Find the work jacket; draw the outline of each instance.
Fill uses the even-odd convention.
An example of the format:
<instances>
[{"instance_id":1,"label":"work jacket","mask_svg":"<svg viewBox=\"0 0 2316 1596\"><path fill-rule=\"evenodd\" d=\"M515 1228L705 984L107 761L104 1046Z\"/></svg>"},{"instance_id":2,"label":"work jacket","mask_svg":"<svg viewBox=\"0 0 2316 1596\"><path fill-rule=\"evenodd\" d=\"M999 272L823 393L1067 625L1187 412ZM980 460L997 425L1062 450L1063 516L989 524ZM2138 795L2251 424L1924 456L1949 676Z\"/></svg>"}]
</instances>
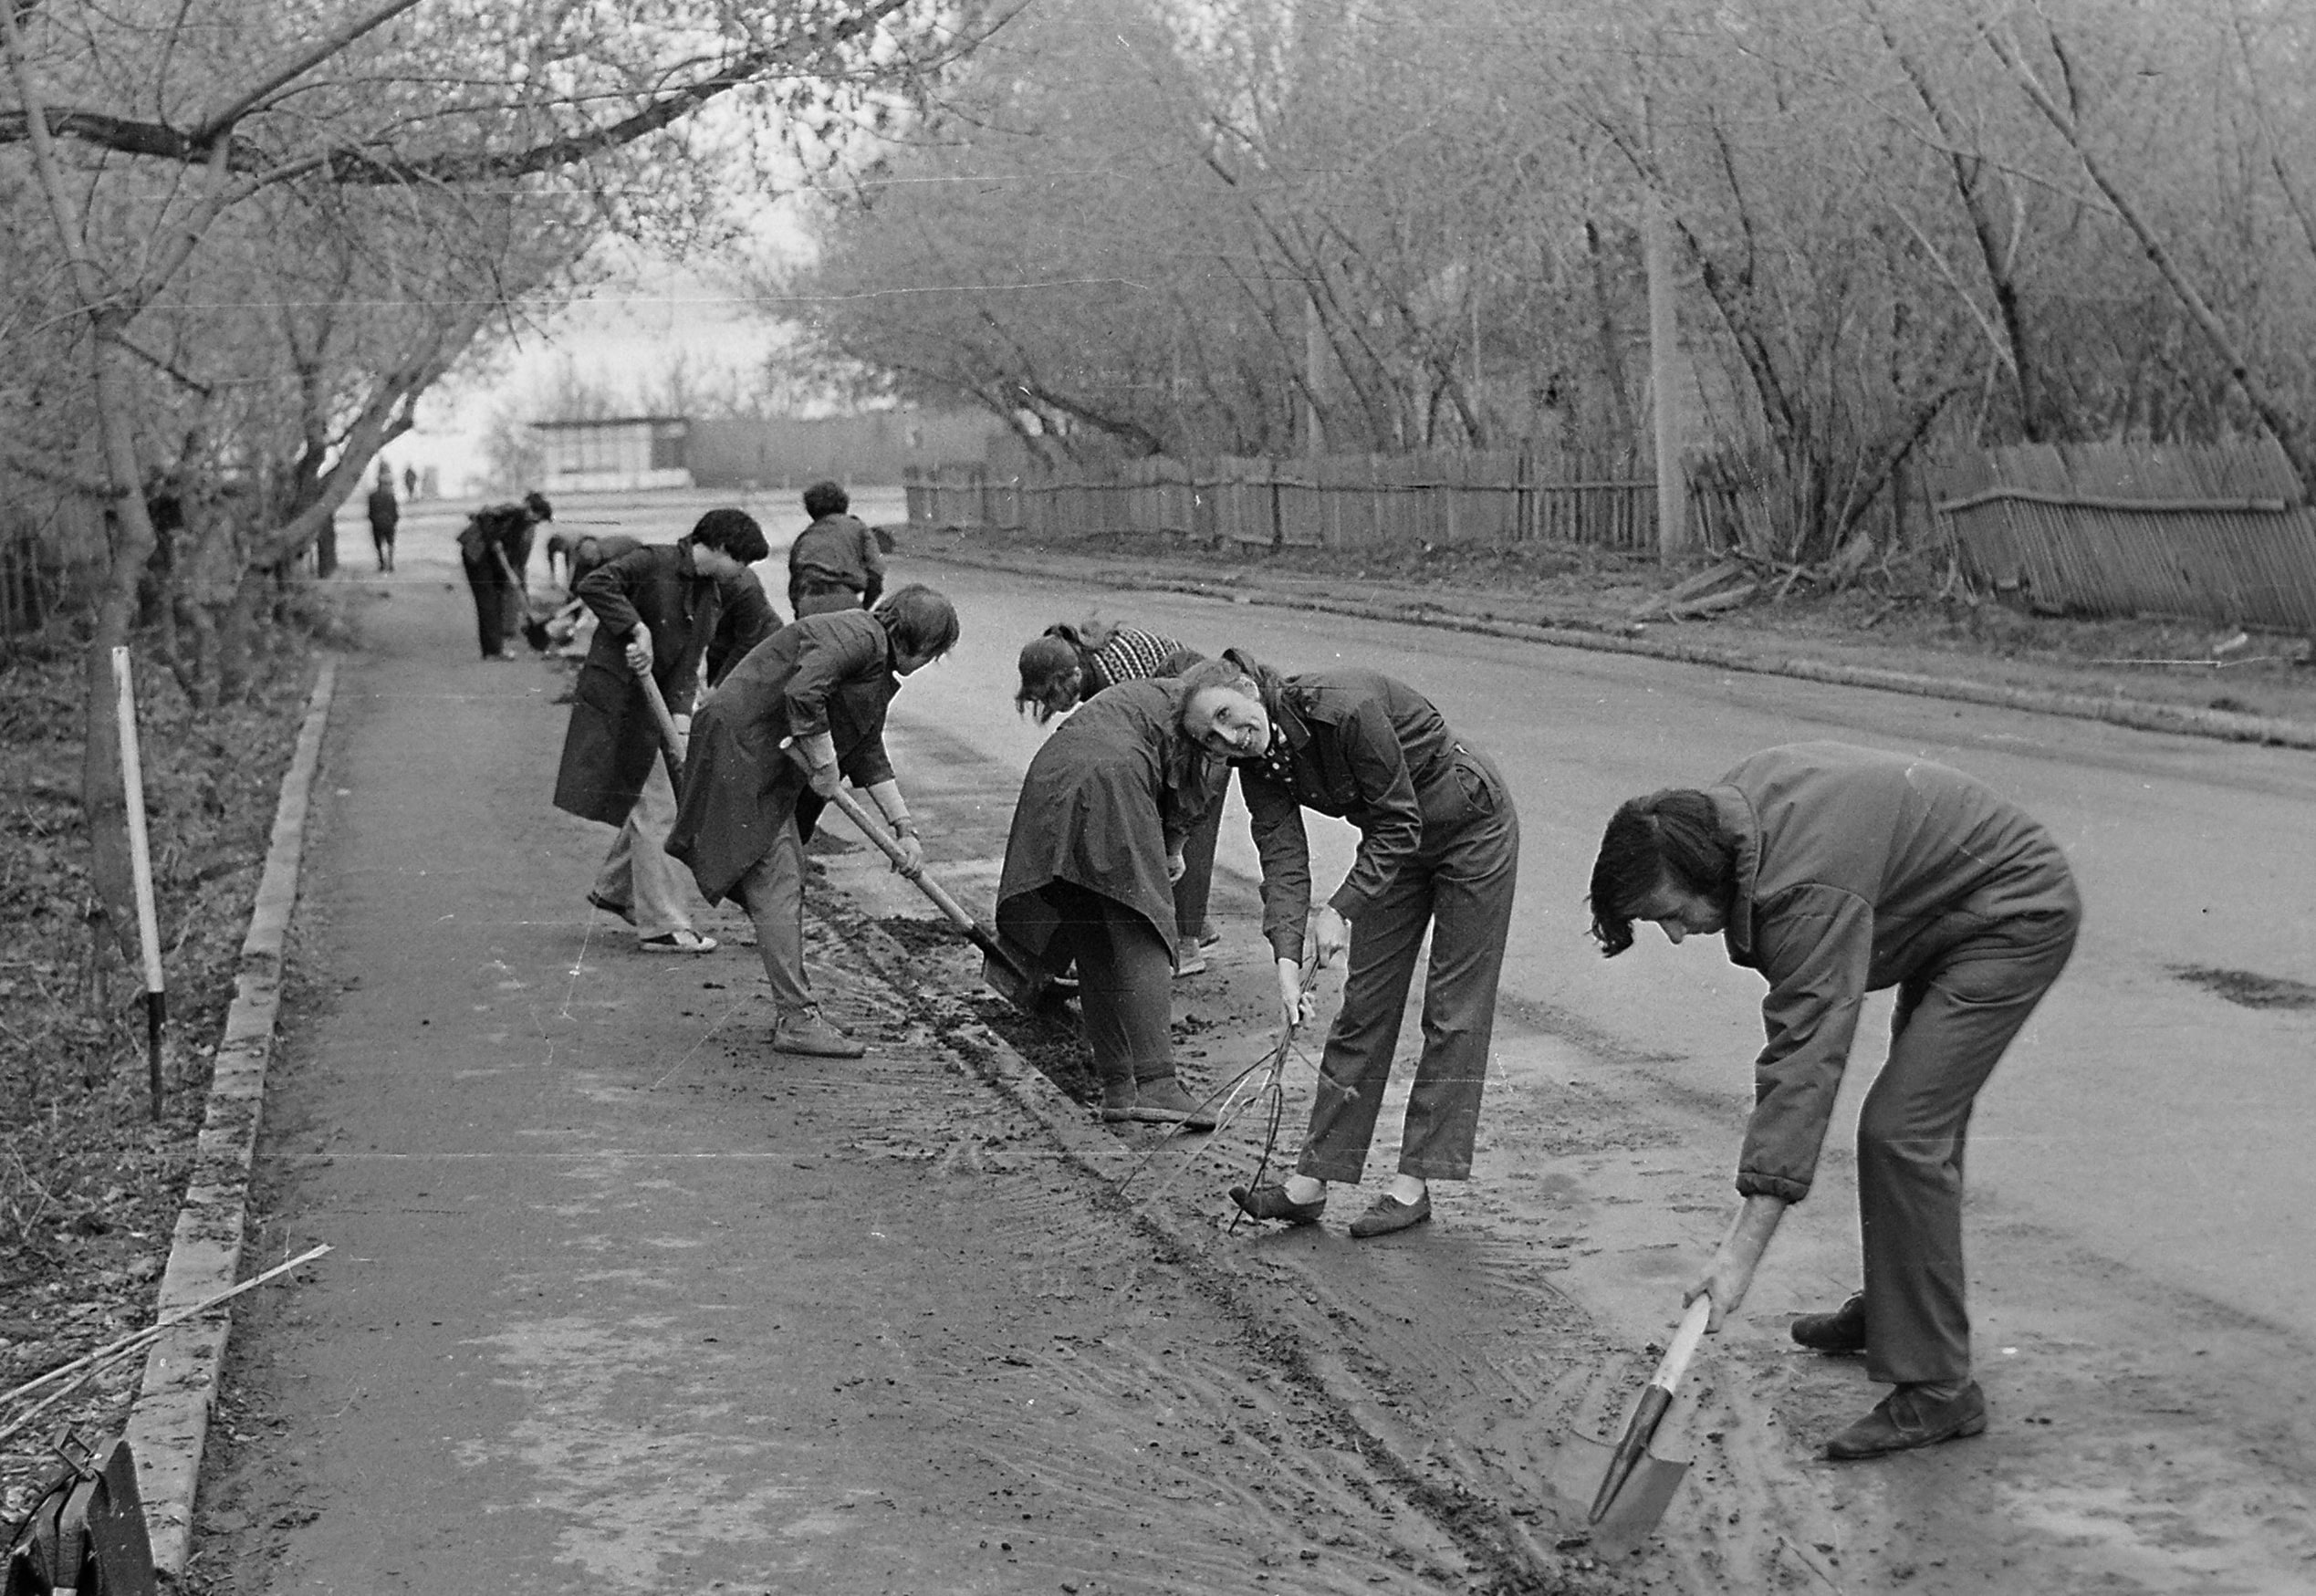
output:
<instances>
[{"instance_id":1,"label":"work jacket","mask_svg":"<svg viewBox=\"0 0 2316 1596\"><path fill-rule=\"evenodd\" d=\"M1300 959L1312 891L1303 808L1351 821L1361 834L1353 865L1327 902L1348 921L1357 916L1424 849L1427 824L1450 825L1473 813L1470 790L1454 777L1460 746L1442 716L1424 695L1393 678L1363 669L1325 670L1284 678L1232 650L1224 656L1256 678L1272 728L1272 744L1264 757L1235 760L1262 868L1265 934L1278 959Z\"/></svg>"},{"instance_id":2,"label":"work jacket","mask_svg":"<svg viewBox=\"0 0 2316 1596\"><path fill-rule=\"evenodd\" d=\"M893 671L893 649L882 620L864 610L849 610L805 617L774 632L735 666L703 704L694 723L679 812L665 850L688 865L709 902L721 902L772 846L778 827L792 824L809 840L824 802L809 788L804 767L790 745L825 732L832 737L841 774L863 790L893 777L882 737L887 709L902 681Z\"/></svg>"},{"instance_id":3,"label":"work jacket","mask_svg":"<svg viewBox=\"0 0 2316 1596\"><path fill-rule=\"evenodd\" d=\"M713 683L777 628L778 621L752 570L719 580L696 571L689 543L636 547L579 577L575 593L597 616L599 624L574 686L571 713L553 798L556 807L586 819L620 826L633 808L659 751L659 731L638 681L624 658L626 644L639 621L649 628L653 643L652 675L673 715L690 712L704 658Z\"/></svg>"},{"instance_id":4,"label":"work jacket","mask_svg":"<svg viewBox=\"0 0 2316 1596\"><path fill-rule=\"evenodd\" d=\"M1172 954L1175 948L1174 896L1166 868L1214 794L1210 760L1175 730L1174 683L1163 680L1121 682L1087 701L1053 732L1032 759L1016 805L997 896L997 924L1018 946L1041 956L1059 922L1039 890L1056 881L1072 883L1121 904L1146 920Z\"/></svg>"},{"instance_id":5,"label":"work jacket","mask_svg":"<svg viewBox=\"0 0 2316 1596\"><path fill-rule=\"evenodd\" d=\"M1799 1202L1809 1189L1865 996L1965 959L1998 958L2071 934L2081 908L2062 851L2040 824L1973 777L1924 759L1820 741L1756 753L1707 789L1723 835L1735 839L1735 892L1723 934L1732 963L1758 971L1770 985L1762 1007L1766 1043L1756 1062L1756 1102L1740 1158L1738 1191Z\"/></svg>"},{"instance_id":6,"label":"work jacket","mask_svg":"<svg viewBox=\"0 0 2316 1596\"><path fill-rule=\"evenodd\" d=\"M883 589L884 568L881 550L871 528L846 513L818 518L798 536L789 548L789 596L792 609L803 610L805 600L816 595L840 590L856 595L863 606L873 605Z\"/></svg>"}]
</instances>

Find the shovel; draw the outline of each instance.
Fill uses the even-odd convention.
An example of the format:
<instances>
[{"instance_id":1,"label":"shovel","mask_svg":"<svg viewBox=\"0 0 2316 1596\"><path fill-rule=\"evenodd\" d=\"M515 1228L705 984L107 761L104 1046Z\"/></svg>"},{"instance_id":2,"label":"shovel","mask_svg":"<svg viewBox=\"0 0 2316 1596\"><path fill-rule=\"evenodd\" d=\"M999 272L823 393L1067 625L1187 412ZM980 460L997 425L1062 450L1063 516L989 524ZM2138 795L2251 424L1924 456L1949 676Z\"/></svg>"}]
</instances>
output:
<instances>
[{"instance_id":1,"label":"shovel","mask_svg":"<svg viewBox=\"0 0 2316 1596\"><path fill-rule=\"evenodd\" d=\"M662 758L673 788L681 797L685 753L683 739L654 676L646 671L637 674L658 731Z\"/></svg>"},{"instance_id":2,"label":"shovel","mask_svg":"<svg viewBox=\"0 0 2316 1596\"><path fill-rule=\"evenodd\" d=\"M1649 1448L1711 1320L1715 1301L1709 1294L1700 1294L1689 1305L1672 1341L1630 1416L1622 1437L1612 1448L1585 1437L1572 1437L1579 1461L1589 1462L1589 1455L1606 1454L1606 1462L1589 1509L1590 1539L1604 1550L1631 1551L1656 1527L1689 1466L1657 1456ZM1736 1282L1725 1311L1736 1312L1782 1213L1784 1204L1751 1198L1732 1226L1723 1248Z\"/></svg>"},{"instance_id":3,"label":"shovel","mask_svg":"<svg viewBox=\"0 0 2316 1596\"><path fill-rule=\"evenodd\" d=\"M938 881L920 869L913 881L956 928L964 932L985 954L984 979L998 995L1027 1014L1036 1015L1048 994L1051 977L1036 968L1033 961L1007 945L996 933L978 922ZM840 786L829 799L868 840L899 865L907 856L850 791Z\"/></svg>"}]
</instances>

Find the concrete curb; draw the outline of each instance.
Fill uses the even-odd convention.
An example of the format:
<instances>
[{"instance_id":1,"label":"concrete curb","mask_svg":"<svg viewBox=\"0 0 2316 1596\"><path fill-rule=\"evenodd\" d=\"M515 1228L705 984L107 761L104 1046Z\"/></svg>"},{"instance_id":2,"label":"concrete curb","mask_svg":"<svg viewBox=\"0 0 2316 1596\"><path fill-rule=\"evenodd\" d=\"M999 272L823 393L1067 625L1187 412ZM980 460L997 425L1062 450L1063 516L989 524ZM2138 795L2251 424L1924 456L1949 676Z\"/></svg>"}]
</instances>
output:
<instances>
[{"instance_id":1,"label":"concrete curb","mask_svg":"<svg viewBox=\"0 0 2316 1596\"><path fill-rule=\"evenodd\" d=\"M1800 657L1768 660L1725 648L1623 636L1578 628L1465 615L1420 601L1383 603L1324 596L1278 593L1201 579L1111 570L1102 573L1103 581L1132 590L1177 592L1272 607L1424 625L1563 647L1641 656L1729 671L1775 675L2098 721L2135 729L2316 751L2316 725L2266 716L2044 688L2014 687ZM909 548L910 556L930 561L1051 578L1052 568L997 555L931 548Z\"/></svg>"},{"instance_id":2,"label":"concrete curb","mask_svg":"<svg viewBox=\"0 0 2316 1596\"><path fill-rule=\"evenodd\" d=\"M334 693L337 661L325 657L280 794L271 841L241 954L236 990L216 1054L204 1121L155 1307L156 1319L183 1310L234 1287L244 1241L247 1190L281 996L283 946L289 916L297 900L309 794ZM156 1571L174 1583L187 1562L203 1447L230 1325L230 1309L220 1308L169 1330L152 1344L125 1431L135 1457Z\"/></svg>"}]
</instances>

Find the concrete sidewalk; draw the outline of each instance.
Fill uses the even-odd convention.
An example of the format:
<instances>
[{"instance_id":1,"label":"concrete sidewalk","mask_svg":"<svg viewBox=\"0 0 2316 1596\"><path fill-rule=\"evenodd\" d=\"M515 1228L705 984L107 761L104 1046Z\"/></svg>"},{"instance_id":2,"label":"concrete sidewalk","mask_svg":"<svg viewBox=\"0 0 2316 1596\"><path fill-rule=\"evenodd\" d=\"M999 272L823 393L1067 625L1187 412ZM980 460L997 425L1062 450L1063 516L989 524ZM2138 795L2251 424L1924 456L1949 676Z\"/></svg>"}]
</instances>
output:
<instances>
[{"instance_id":1,"label":"concrete sidewalk","mask_svg":"<svg viewBox=\"0 0 2316 1596\"><path fill-rule=\"evenodd\" d=\"M565 719L549 668L473 661L464 591L408 579L370 605L367 653L341 670L295 936L293 1011L270 1086L249 1267L333 1244L302 1285L252 1299L236 1324L184 1588L223 1594L422 1590L816 1591L1416 1590L1459 1582L1489 1557L1486 1535L1445 1529L1389 1464L1307 1441L1341 1426L1323 1392L1274 1359L1245 1315L1153 1248L1085 1160L1066 1157L1034 1116L966 1070L925 1019L815 923L812 965L831 1013L874 1044L867 1061L822 1063L772 1055L759 968L736 913L704 925L727 944L706 958L645 955L583 896L610 833L548 808Z\"/></svg>"}]
</instances>

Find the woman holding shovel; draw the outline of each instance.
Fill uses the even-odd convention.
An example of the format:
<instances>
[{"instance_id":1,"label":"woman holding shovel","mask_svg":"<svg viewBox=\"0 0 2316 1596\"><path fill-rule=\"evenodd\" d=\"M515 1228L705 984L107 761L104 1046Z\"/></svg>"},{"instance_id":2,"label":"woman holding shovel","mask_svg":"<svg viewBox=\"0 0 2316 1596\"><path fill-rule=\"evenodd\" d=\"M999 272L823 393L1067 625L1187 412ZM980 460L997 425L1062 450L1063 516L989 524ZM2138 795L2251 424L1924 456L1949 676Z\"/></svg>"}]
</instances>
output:
<instances>
[{"instance_id":1,"label":"woman holding shovel","mask_svg":"<svg viewBox=\"0 0 2316 1596\"><path fill-rule=\"evenodd\" d=\"M1184 872L1184 845L1204 810L1219 798L1215 767L1178 730L1180 683L1153 680L1125 682L1101 692L1072 714L1034 756L1015 809L997 898L999 932L1051 974L1077 965L1085 1034L1102 1088L1102 1119L1212 1130L1215 1116L1181 1087L1171 1054L1171 986L1176 952L1172 883Z\"/></svg>"},{"instance_id":2,"label":"woman holding shovel","mask_svg":"<svg viewBox=\"0 0 2316 1596\"><path fill-rule=\"evenodd\" d=\"M776 1052L855 1059L866 1049L820 1015L803 961L803 850L822 808L845 777L868 792L895 836L911 876L922 868L923 848L882 740L887 708L905 678L954 648L962 630L951 601L927 586L910 585L884 596L873 610L849 610L806 617L773 633L737 666L701 707L694 724L678 814L666 850L688 865L709 902L737 897L754 923L777 1013L771 1043Z\"/></svg>"},{"instance_id":3,"label":"woman holding shovel","mask_svg":"<svg viewBox=\"0 0 2316 1596\"><path fill-rule=\"evenodd\" d=\"M1869 1376L1896 1389L1826 1447L1834 1459L1865 1458L1982 1433L1985 1398L1971 1376L1961 1232L1964 1142L1974 1100L2009 1043L2065 965L2075 941L2081 907L2065 857L2042 826L1976 779L1929 761L1825 742L1768 749L1747 759L1707 789L1670 789L1624 803L1609 824L1591 877L1592 934L1609 957L1632 946L1634 921L1654 921L1671 942L1719 933L1733 963L1758 970L1768 983L1755 1097L1737 1181L1745 1208L1706 1276L1687 1296L1710 1295L1712 1326L1741 1303L1759 1254L1788 1205L1807 1195L1865 993L1898 988L1889 1058L1863 1102L1856 1141L1865 1288L1837 1311L1796 1320L1793 1339L1820 1351L1865 1353Z\"/></svg>"},{"instance_id":4,"label":"woman holding shovel","mask_svg":"<svg viewBox=\"0 0 2316 1596\"><path fill-rule=\"evenodd\" d=\"M1319 965L1349 956L1342 1004L1326 1041L1308 1133L1294 1173L1283 1182L1232 1189L1231 1197L1250 1216L1309 1225L1320 1218L1330 1182L1360 1180L1382 1104L1414 965L1428 930L1432 945L1424 996L1424 1047L1407 1107L1396 1178L1349 1229L1356 1238L1393 1234L1431 1218L1430 1182L1468 1178L1517 875L1519 826L1508 789L1492 762L1459 741L1432 704L1407 684L1370 671L1337 668L1284 677L1234 650L1184 676L1183 725L1192 741L1237 766L1263 871L1264 930L1273 947L1283 1013L1289 1027L1309 1016L1301 967L1307 919ZM1350 820L1360 830L1360 848L1348 876L1314 914L1304 808Z\"/></svg>"},{"instance_id":5,"label":"woman holding shovel","mask_svg":"<svg viewBox=\"0 0 2316 1596\"><path fill-rule=\"evenodd\" d=\"M706 954L718 945L693 927L688 882L664 850L676 812L676 794L658 756L660 739L639 678L648 673L677 715L689 713L704 658L711 683L718 681L780 624L750 566L768 555L767 541L756 519L735 507L709 510L676 545L638 546L577 578L577 595L599 621L577 682L553 801L559 809L620 829L588 894L589 902L632 925L643 952Z\"/></svg>"},{"instance_id":6,"label":"woman holding shovel","mask_svg":"<svg viewBox=\"0 0 2316 1596\"><path fill-rule=\"evenodd\" d=\"M1177 677L1205 657L1169 636L1090 618L1082 623L1058 622L1022 648L1016 706L1040 725L1047 725L1120 682ZM1184 843L1184 871L1174 884L1176 978L1197 975L1209 967L1205 950L1221 940L1209 916L1213 872L1223 805L1211 803Z\"/></svg>"}]
</instances>

